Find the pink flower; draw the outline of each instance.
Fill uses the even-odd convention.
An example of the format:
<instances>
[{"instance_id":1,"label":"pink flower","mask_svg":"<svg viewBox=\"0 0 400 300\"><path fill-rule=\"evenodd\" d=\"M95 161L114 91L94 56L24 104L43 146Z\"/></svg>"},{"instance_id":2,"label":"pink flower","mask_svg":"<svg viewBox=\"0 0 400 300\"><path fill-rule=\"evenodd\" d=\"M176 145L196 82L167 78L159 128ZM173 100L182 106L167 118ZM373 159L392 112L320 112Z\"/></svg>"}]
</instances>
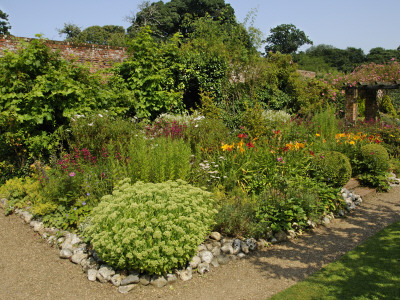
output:
<instances>
[{"instance_id":1,"label":"pink flower","mask_svg":"<svg viewBox=\"0 0 400 300\"><path fill-rule=\"evenodd\" d=\"M75 172L70 172L69 175L70 177L74 177L76 175Z\"/></svg>"}]
</instances>

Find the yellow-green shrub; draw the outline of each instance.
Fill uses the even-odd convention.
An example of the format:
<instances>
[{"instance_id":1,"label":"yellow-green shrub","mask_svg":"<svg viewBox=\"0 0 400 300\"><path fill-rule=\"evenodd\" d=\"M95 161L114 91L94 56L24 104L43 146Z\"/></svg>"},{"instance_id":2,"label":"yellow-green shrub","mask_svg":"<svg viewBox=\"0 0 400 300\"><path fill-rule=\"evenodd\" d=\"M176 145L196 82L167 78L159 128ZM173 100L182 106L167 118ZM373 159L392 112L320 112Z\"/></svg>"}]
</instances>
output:
<instances>
[{"instance_id":1,"label":"yellow-green shrub","mask_svg":"<svg viewBox=\"0 0 400 300\"><path fill-rule=\"evenodd\" d=\"M210 193L192 186L181 180L174 182L170 181L156 184L139 182L131 185L129 179L124 179L114 190L112 195L104 196L98 206L92 210L90 223L84 232L99 257L109 265L122 269L134 269L142 272L145 271L151 274L164 274L187 263L196 253L198 245L203 242L212 225L216 210L212 208L214 203Z\"/></svg>"}]
</instances>

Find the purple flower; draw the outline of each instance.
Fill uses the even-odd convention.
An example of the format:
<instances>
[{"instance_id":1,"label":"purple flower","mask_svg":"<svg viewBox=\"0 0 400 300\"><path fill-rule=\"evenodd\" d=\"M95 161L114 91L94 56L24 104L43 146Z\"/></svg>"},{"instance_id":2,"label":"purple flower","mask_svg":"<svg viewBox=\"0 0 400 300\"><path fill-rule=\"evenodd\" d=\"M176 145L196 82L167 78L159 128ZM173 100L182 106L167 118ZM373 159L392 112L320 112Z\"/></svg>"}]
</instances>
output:
<instances>
[{"instance_id":1,"label":"purple flower","mask_svg":"<svg viewBox=\"0 0 400 300\"><path fill-rule=\"evenodd\" d=\"M77 209L75 206L74 210L76 211Z\"/></svg>"},{"instance_id":2,"label":"purple flower","mask_svg":"<svg viewBox=\"0 0 400 300\"><path fill-rule=\"evenodd\" d=\"M85 206L86 204L86 202L84 200L82 203L82 206Z\"/></svg>"},{"instance_id":3,"label":"purple flower","mask_svg":"<svg viewBox=\"0 0 400 300\"><path fill-rule=\"evenodd\" d=\"M76 175L75 172L70 172L69 175L70 177L74 177Z\"/></svg>"},{"instance_id":4,"label":"purple flower","mask_svg":"<svg viewBox=\"0 0 400 300\"><path fill-rule=\"evenodd\" d=\"M320 155L320 158L322 159L326 158L322 155Z\"/></svg>"},{"instance_id":5,"label":"purple flower","mask_svg":"<svg viewBox=\"0 0 400 300\"><path fill-rule=\"evenodd\" d=\"M85 194L88 196L90 196L90 193L88 192Z\"/></svg>"},{"instance_id":6,"label":"purple flower","mask_svg":"<svg viewBox=\"0 0 400 300\"><path fill-rule=\"evenodd\" d=\"M279 162L280 162L284 159L282 157L278 157L277 160Z\"/></svg>"}]
</instances>

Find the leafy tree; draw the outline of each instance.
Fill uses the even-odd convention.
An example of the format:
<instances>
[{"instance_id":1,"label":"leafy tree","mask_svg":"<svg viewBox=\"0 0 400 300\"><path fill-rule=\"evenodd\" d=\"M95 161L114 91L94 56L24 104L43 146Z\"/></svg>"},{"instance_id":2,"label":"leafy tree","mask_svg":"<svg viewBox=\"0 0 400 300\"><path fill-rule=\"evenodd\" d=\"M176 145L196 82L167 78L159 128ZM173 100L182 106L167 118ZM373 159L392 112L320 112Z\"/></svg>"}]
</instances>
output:
<instances>
[{"instance_id":1,"label":"leafy tree","mask_svg":"<svg viewBox=\"0 0 400 300\"><path fill-rule=\"evenodd\" d=\"M88 27L82 30L76 25L72 24L64 24L64 28L59 31L59 35L66 34L66 41L81 43L95 44L102 45L121 46L125 46L125 29L121 26L112 25L98 26L97 25Z\"/></svg>"},{"instance_id":2,"label":"leafy tree","mask_svg":"<svg viewBox=\"0 0 400 300\"><path fill-rule=\"evenodd\" d=\"M293 55L295 61L298 62L300 68L301 68L313 71L321 71L330 72L333 70L337 71L350 72L357 66L361 64L365 61L365 55L362 49L358 48L350 47L344 50L330 45L321 44L316 46L312 46L303 53Z\"/></svg>"},{"instance_id":3,"label":"leafy tree","mask_svg":"<svg viewBox=\"0 0 400 300\"><path fill-rule=\"evenodd\" d=\"M313 42L306 36L304 32L298 29L292 24L282 24L270 30L271 33L264 42L268 43L265 47L266 53L271 52L280 52L283 54L291 54L297 52L298 48L305 44L313 44Z\"/></svg>"},{"instance_id":4,"label":"leafy tree","mask_svg":"<svg viewBox=\"0 0 400 300\"><path fill-rule=\"evenodd\" d=\"M235 22L234 11L230 4L226 4L224 0L171 0L170 2L164 3L161 1L151 3L148 1L143 2L139 7L140 11L135 16L131 18L132 25L128 29L128 34L133 35L137 32L140 27L145 26L149 26L155 36L165 39L180 31L185 37L191 32L191 23L197 19L208 15L214 20L224 20L227 22Z\"/></svg>"},{"instance_id":5,"label":"leafy tree","mask_svg":"<svg viewBox=\"0 0 400 300\"><path fill-rule=\"evenodd\" d=\"M8 35L10 34L9 29L10 31L11 27L8 21L8 14L7 14L1 10L0 11L0 34Z\"/></svg>"},{"instance_id":6,"label":"leafy tree","mask_svg":"<svg viewBox=\"0 0 400 300\"><path fill-rule=\"evenodd\" d=\"M124 88L130 96L131 100L129 114L142 118L150 117L153 118L164 112L171 111L179 112L183 107L182 99L185 86L181 77L185 71L184 66L180 61L178 44L180 36L176 35L166 42L159 43L152 37L152 33L149 27L143 27L137 34L135 38L129 41L128 48L130 57L121 64L115 66L114 71L115 74L114 81L121 82L120 89Z\"/></svg>"},{"instance_id":7,"label":"leafy tree","mask_svg":"<svg viewBox=\"0 0 400 300\"><path fill-rule=\"evenodd\" d=\"M400 60L400 51L398 50L385 49L381 47L371 48L370 50L366 57L366 62L373 62L379 64L385 63L389 61L393 58Z\"/></svg>"},{"instance_id":8,"label":"leafy tree","mask_svg":"<svg viewBox=\"0 0 400 300\"><path fill-rule=\"evenodd\" d=\"M62 29L58 29L59 34L60 36L64 34L66 35L65 41L75 41L78 37L81 32L81 28L74 24L70 23L64 23L64 27Z\"/></svg>"}]
</instances>

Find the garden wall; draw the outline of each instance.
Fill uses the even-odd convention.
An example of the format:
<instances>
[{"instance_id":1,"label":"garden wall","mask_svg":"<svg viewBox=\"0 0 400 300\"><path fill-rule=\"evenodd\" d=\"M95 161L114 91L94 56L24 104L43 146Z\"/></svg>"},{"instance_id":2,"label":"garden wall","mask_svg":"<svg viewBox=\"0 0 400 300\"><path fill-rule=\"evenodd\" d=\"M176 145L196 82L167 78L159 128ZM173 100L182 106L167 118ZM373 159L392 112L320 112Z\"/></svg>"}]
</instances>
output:
<instances>
[{"instance_id":1,"label":"garden wall","mask_svg":"<svg viewBox=\"0 0 400 300\"><path fill-rule=\"evenodd\" d=\"M60 50L62 57L69 59L75 59L80 63L90 62L93 66L92 70L96 70L110 68L114 63L123 61L127 56L126 48L122 47L108 46L104 45L84 44L73 43L62 41L47 40L46 43L52 50ZM0 56L3 56L5 50L16 51L21 40L24 41L29 42L33 40L32 38L26 38L0 35Z\"/></svg>"}]
</instances>

